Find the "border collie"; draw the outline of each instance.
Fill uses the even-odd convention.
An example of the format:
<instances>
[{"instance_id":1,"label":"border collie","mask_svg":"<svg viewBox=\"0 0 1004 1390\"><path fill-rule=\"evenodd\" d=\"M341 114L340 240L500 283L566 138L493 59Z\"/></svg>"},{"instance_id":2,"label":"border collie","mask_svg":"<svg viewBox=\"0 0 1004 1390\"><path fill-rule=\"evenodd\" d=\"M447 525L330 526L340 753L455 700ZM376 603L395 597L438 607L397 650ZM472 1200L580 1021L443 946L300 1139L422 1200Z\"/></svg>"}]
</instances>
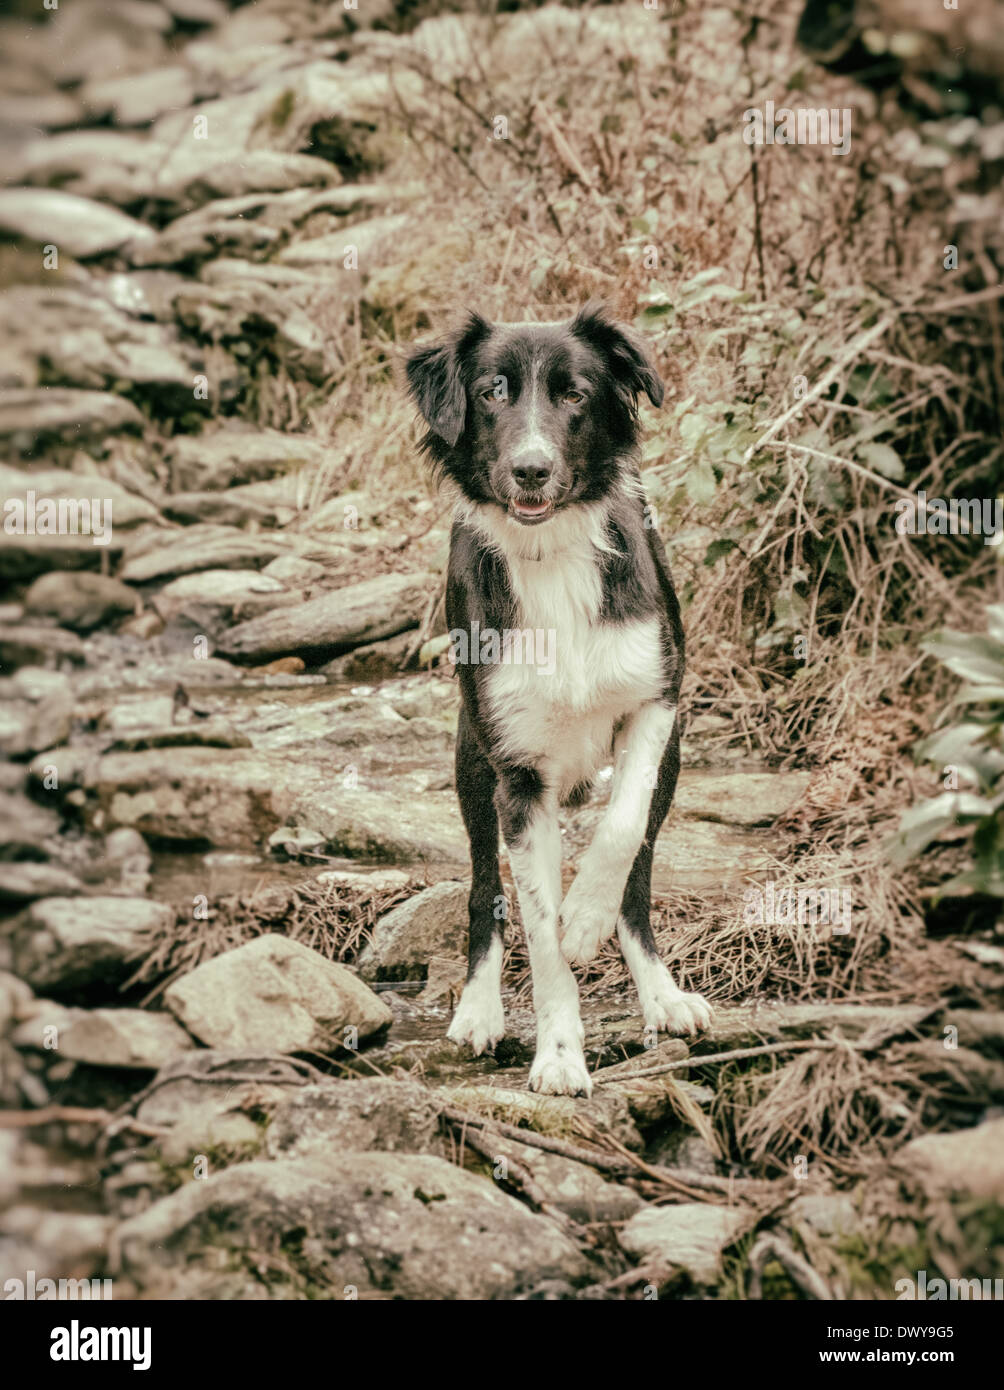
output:
<instances>
[{"instance_id":1,"label":"border collie","mask_svg":"<svg viewBox=\"0 0 1004 1390\"><path fill-rule=\"evenodd\" d=\"M457 662L462 698L456 750L456 783L472 856L468 979L447 1036L480 1054L495 1047L504 1034L501 976L505 903L499 871L499 829L507 847L529 950L538 1038L529 1087L544 1094L590 1094L577 987L570 965L589 962L615 930L637 988L647 1029L686 1033L707 1026L712 1012L701 996L682 992L659 957L649 919L653 843L670 806L679 768L677 702L685 659L680 612L662 543L649 521L636 456L638 395L660 406L664 385L631 333L592 304L567 322L493 325L474 313L446 341L412 350L406 365L409 386L428 429L421 444L455 495L446 599L448 625L453 633L497 635L490 657ZM613 761L611 798L573 883L562 897L559 806L582 798L598 770ZM554 658L544 670L498 648L498 633L554 632Z\"/></svg>"}]
</instances>

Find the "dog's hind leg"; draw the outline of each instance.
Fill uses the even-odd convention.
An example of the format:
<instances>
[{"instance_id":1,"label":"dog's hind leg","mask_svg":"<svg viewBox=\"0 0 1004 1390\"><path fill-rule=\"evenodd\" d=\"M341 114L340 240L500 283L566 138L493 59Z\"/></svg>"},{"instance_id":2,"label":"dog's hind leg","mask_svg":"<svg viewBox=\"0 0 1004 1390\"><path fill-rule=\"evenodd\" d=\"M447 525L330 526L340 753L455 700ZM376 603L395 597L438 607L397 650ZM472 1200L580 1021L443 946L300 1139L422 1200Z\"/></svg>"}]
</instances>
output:
<instances>
[{"instance_id":1,"label":"dog's hind leg","mask_svg":"<svg viewBox=\"0 0 1004 1390\"><path fill-rule=\"evenodd\" d=\"M499 822L493 799L497 776L479 747L468 723L466 711L461 709L456 748L456 780L462 815L471 844L472 876L469 900L469 949L467 983L446 1036L460 1044L471 1044L476 1055L491 1050L504 1036L504 1014L501 991L505 904L499 869Z\"/></svg>"},{"instance_id":2,"label":"dog's hind leg","mask_svg":"<svg viewBox=\"0 0 1004 1390\"><path fill-rule=\"evenodd\" d=\"M710 1023L711 1009L701 995L680 991L671 973L659 956L650 920L651 877L654 843L672 802L679 769L679 731L674 727L660 765L658 779L651 801L645 838L634 861L624 892L617 929L622 952L638 991L646 1029L676 1033L693 1033Z\"/></svg>"},{"instance_id":3,"label":"dog's hind leg","mask_svg":"<svg viewBox=\"0 0 1004 1390\"><path fill-rule=\"evenodd\" d=\"M576 981L560 950L558 935L558 913L561 897L561 843L556 797L553 790L544 787L539 774L532 768L514 768L500 782L496 798L518 895L530 960L537 1031L536 1051L529 1078L530 1089L549 1094L591 1094L591 1084L583 1052L583 1032Z\"/></svg>"}]
</instances>

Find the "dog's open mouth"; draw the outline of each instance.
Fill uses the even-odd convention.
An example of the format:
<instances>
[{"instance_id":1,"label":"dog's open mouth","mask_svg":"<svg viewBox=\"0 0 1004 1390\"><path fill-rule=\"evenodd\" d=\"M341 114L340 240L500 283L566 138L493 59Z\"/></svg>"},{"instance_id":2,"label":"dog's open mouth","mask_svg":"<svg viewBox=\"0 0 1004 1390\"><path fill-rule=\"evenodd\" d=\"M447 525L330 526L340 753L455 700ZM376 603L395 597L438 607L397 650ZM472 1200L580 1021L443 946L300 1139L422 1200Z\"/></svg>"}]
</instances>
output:
<instances>
[{"instance_id":1,"label":"dog's open mouth","mask_svg":"<svg viewBox=\"0 0 1004 1390\"><path fill-rule=\"evenodd\" d=\"M537 524L547 519L554 513L554 502L549 500L536 502L522 501L515 499L510 499L508 506L509 514L524 524Z\"/></svg>"}]
</instances>

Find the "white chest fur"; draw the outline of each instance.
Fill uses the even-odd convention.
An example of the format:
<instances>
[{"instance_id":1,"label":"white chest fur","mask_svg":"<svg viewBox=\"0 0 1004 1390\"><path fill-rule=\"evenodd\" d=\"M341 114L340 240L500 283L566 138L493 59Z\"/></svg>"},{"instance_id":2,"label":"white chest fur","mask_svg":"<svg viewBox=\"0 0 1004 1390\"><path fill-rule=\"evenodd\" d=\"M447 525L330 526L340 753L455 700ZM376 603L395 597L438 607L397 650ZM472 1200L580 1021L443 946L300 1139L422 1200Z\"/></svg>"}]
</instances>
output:
<instances>
[{"instance_id":1,"label":"white chest fur","mask_svg":"<svg viewBox=\"0 0 1004 1390\"><path fill-rule=\"evenodd\" d=\"M528 554L529 542L506 547L505 555L521 630L547 634L542 648L539 636L534 647L553 658L545 664L502 660L487 672L487 695L494 731L506 755L539 766L561 794L590 777L609 760L614 728L620 719L662 694L662 676L659 621L655 615L625 623L611 623L601 620L602 586L597 560L597 542L603 546L595 525L582 524L563 538L567 543L538 548L536 554Z\"/></svg>"}]
</instances>

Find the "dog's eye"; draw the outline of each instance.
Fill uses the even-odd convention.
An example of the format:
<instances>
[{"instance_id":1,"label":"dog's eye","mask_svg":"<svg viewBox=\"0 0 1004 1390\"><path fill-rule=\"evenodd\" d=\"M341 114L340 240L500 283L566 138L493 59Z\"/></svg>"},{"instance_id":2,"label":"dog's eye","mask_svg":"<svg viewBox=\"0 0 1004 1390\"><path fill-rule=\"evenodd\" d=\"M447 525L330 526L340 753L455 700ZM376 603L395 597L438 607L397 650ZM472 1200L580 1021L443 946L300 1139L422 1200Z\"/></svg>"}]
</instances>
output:
<instances>
[{"instance_id":1,"label":"dog's eye","mask_svg":"<svg viewBox=\"0 0 1004 1390\"><path fill-rule=\"evenodd\" d=\"M575 391L570 391L565 393L562 399L564 404L576 405L582 402L585 398L582 393Z\"/></svg>"}]
</instances>

